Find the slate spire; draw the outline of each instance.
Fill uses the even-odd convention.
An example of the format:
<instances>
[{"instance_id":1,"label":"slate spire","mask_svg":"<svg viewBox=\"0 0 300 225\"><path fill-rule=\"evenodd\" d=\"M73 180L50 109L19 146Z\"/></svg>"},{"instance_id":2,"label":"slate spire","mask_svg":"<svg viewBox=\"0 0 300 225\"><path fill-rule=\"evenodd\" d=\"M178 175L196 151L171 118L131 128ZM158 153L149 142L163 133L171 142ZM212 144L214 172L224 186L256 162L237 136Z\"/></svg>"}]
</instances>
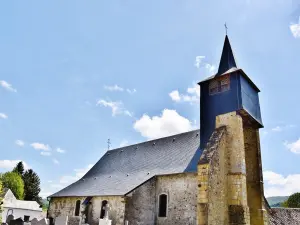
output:
<instances>
[{"instance_id":1,"label":"slate spire","mask_svg":"<svg viewBox=\"0 0 300 225\"><path fill-rule=\"evenodd\" d=\"M233 53L229 40L228 36L226 35L223 48L222 54L219 66L218 73L217 73L218 75L222 74L232 68L237 68L236 62L234 57Z\"/></svg>"}]
</instances>

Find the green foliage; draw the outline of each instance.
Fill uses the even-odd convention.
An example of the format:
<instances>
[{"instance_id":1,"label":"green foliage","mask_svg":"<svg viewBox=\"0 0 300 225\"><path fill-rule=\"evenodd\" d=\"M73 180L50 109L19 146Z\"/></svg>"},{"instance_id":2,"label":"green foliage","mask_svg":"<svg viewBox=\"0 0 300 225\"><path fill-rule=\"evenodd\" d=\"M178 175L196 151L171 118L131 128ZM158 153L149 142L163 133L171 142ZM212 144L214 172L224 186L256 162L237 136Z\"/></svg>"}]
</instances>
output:
<instances>
[{"instance_id":1,"label":"green foliage","mask_svg":"<svg viewBox=\"0 0 300 225\"><path fill-rule=\"evenodd\" d=\"M280 204L288 199L289 196L274 196L272 197L268 197L267 200L268 202L271 207L280 207Z\"/></svg>"},{"instance_id":2,"label":"green foliage","mask_svg":"<svg viewBox=\"0 0 300 225\"><path fill-rule=\"evenodd\" d=\"M280 204L280 207L288 208L287 200L285 201Z\"/></svg>"},{"instance_id":3,"label":"green foliage","mask_svg":"<svg viewBox=\"0 0 300 225\"><path fill-rule=\"evenodd\" d=\"M286 200L287 207L292 208L300 208L300 193L295 193L289 197L287 201Z\"/></svg>"},{"instance_id":4,"label":"green foliage","mask_svg":"<svg viewBox=\"0 0 300 225\"><path fill-rule=\"evenodd\" d=\"M23 174L24 187L24 200L27 200L36 201L40 203L41 201L39 194L41 189L40 188L40 179L36 173L31 169L28 170L24 172L26 173Z\"/></svg>"},{"instance_id":5,"label":"green foliage","mask_svg":"<svg viewBox=\"0 0 300 225\"><path fill-rule=\"evenodd\" d=\"M22 200L24 196L24 183L22 178L18 173L14 172L7 172L2 175L1 178L3 185L3 187L8 188L11 190L17 199Z\"/></svg>"},{"instance_id":6,"label":"green foliage","mask_svg":"<svg viewBox=\"0 0 300 225\"><path fill-rule=\"evenodd\" d=\"M24 173L24 166L22 161L20 161L13 170L12 172L14 172L19 173L22 177Z\"/></svg>"}]
</instances>

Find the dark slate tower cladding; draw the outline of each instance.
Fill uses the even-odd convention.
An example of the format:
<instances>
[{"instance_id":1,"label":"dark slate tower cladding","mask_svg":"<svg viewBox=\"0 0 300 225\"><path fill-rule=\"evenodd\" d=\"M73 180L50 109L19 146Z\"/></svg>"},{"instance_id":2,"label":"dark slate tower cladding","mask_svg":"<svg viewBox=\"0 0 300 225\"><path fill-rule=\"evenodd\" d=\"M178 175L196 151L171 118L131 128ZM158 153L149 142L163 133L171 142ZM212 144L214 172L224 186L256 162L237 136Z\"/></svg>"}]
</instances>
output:
<instances>
[{"instance_id":1,"label":"dark slate tower cladding","mask_svg":"<svg viewBox=\"0 0 300 225\"><path fill-rule=\"evenodd\" d=\"M246 117L249 121L259 127L263 127L261 117L259 99L258 94L260 91L243 70L237 67L236 61L227 35L226 35L219 67L217 74L199 83L201 89L200 106L200 143L201 141L200 148L204 148L212 133L215 128L215 124L216 116L235 111Z\"/></svg>"}]
</instances>

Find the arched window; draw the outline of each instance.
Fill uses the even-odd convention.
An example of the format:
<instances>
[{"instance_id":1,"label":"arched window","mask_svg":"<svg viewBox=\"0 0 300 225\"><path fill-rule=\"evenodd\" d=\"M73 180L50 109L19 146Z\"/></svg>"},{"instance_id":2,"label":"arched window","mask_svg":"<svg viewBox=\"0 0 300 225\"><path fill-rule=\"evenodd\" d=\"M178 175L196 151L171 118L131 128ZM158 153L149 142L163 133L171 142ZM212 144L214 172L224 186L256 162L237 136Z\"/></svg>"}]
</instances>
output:
<instances>
[{"instance_id":1,"label":"arched window","mask_svg":"<svg viewBox=\"0 0 300 225\"><path fill-rule=\"evenodd\" d=\"M105 215L105 206L107 205L108 201L107 200L103 200L101 206L101 211L100 218L103 219Z\"/></svg>"},{"instance_id":2,"label":"arched window","mask_svg":"<svg viewBox=\"0 0 300 225\"><path fill-rule=\"evenodd\" d=\"M79 216L80 210L80 206L81 202L82 201L78 200L76 202L75 212L75 216Z\"/></svg>"},{"instance_id":3,"label":"arched window","mask_svg":"<svg viewBox=\"0 0 300 225\"><path fill-rule=\"evenodd\" d=\"M159 215L157 216L162 217L166 217L167 215L167 195L165 194L161 194L159 197Z\"/></svg>"}]
</instances>

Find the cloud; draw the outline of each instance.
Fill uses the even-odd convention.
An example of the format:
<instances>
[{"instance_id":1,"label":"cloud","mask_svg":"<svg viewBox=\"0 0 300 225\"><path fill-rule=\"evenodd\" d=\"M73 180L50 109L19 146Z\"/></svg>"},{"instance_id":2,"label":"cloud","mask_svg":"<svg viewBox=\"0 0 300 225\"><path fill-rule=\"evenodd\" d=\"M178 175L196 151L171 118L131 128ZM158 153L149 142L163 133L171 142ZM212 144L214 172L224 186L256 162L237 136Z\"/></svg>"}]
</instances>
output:
<instances>
[{"instance_id":1,"label":"cloud","mask_svg":"<svg viewBox=\"0 0 300 225\"><path fill-rule=\"evenodd\" d=\"M20 140L16 140L15 143L17 145L21 147L23 147L25 145L24 141Z\"/></svg>"},{"instance_id":2,"label":"cloud","mask_svg":"<svg viewBox=\"0 0 300 225\"><path fill-rule=\"evenodd\" d=\"M130 143L128 141L124 139L125 140L122 140L119 146L119 147L123 147L128 145Z\"/></svg>"},{"instance_id":3,"label":"cloud","mask_svg":"<svg viewBox=\"0 0 300 225\"><path fill-rule=\"evenodd\" d=\"M42 151L40 154L44 156L51 156L51 152Z\"/></svg>"},{"instance_id":4,"label":"cloud","mask_svg":"<svg viewBox=\"0 0 300 225\"><path fill-rule=\"evenodd\" d=\"M292 33L295 38L300 38L300 16L299 19L299 23L292 24L290 25L290 29Z\"/></svg>"},{"instance_id":5,"label":"cloud","mask_svg":"<svg viewBox=\"0 0 300 225\"><path fill-rule=\"evenodd\" d=\"M60 179L59 183L62 184L67 185L72 183L82 178L93 166L94 165L90 164L88 165L84 168L78 169L74 169L75 174L74 175L62 176Z\"/></svg>"},{"instance_id":6,"label":"cloud","mask_svg":"<svg viewBox=\"0 0 300 225\"><path fill-rule=\"evenodd\" d=\"M127 89L126 90L129 94L133 94L137 92L136 89L131 89L133 90Z\"/></svg>"},{"instance_id":7,"label":"cloud","mask_svg":"<svg viewBox=\"0 0 300 225\"><path fill-rule=\"evenodd\" d=\"M264 179L265 193L266 197L275 196L288 196L296 192L300 192L300 174L291 174L286 176L276 173L272 171L264 171L263 174Z\"/></svg>"},{"instance_id":8,"label":"cloud","mask_svg":"<svg viewBox=\"0 0 300 225\"><path fill-rule=\"evenodd\" d=\"M121 87L117 85L109 86L105 85L104 88L105 89L111 91L124 91L124 88Z\"/></svg>"},{"instance_id":9,"label":"cloud","mask_svg":"<svg viewBox=\"0 0 300 225\"><path fill-rule=\"evenodd\" d=\"M58 148L55 150L59 153L65 153L66 151L64 149Z\"/></svg>"},{"instance_id":10,"label":"cloud","mask_svg":"<svg viewBox=\"0 0 300 225\"><path fill-rule=\"evenodd\" d=\"M273 130L271 131L280 132L282 131L282 127L278 126L277 126L271 129Z\"/></svg>"},{"instance_id":11,"label":"cloud","mask_svg":"<svg viewBox=\"0 0 300 225\"><path fill-rule=\"evenodd\" d=\"M54 164L59 164L59 161L56 159L54 159L52 160Z\"/></svg>"},{"instance_id":12,"label":"cloud","mask_svg":"<svg viewBox=\"0 0 300 225\"><path fill-rule=\"evenodd\" d=\"M204 58L205 60L205 56L196 56L194 66L199 69L203 60Z\"/></svg>"},{"instance_id":13,"label":"cloud","mask_svg":"<svg viewBox=\"0 0 300 225\"><path fill-rule=\"evenodd\" d=\"M108 101L101 99L97 102L96 106L97 105L101 105L102 106L111 108L112 112L112 116L117 116L115 115L121 114L126 115L132 117L132 113L131 113L123 107L123 103L119 101L119 102Z\"/></svg>"},{"instance_id":14,"label":"cloud","mask_svg":"<svg viewBox=\"0 0 300 225\"><path fill-rule=\"evenodd\" d=\"M17 90L12 87L12 85L7 82L3 80L0 80L0 86L1 86L5 89L12 92L17 92Z\"/></svg>"},{"instance_id":15,"label":"cloud","mask_svg":"<svg viewBox=\"0 0 300 225\"><path fill-rule=\"evenodd\" d=\"M12 170L16 165L18 163L21 161L22 161L25 169L29 169L30 167L27 163L22 160L0 160L0 168L7 170Z\"/></svg>"},{"instance_id":16,"label":"cloud","mask_svg":"<svg viewBox=\"0 0 300 225\"><path fill-rule=\"evenodd\" d=\"M5 114L3 113L0 113L0 118L3 119L7 119L9 117Z\"/></svg>"},{"instance_id":17,"label":"cloud","mask_svg":"<svg viewBox=\"0 0 300 225\"><path fill-rule=\"evenodd\" d=\"M189 87L186 92L188 93L184 94L180 94L178 90L175 90L169 93L169 95L173 101L178 102L188 102L192 104L195 103L199 103L200 101L200 86L196 84L195 83L193 87Z\"/></svg>"},{"instance_id":18,"label":"cloud","mask_svg":"<svg viewBox=\"0 0 300 225\"><path fill-rule=\"evenodd\" d=\"M294 142L292 142L290 143L286 141L284 144L286 147L287 148L292 152L296 154L300 154L300 138Z\"/></svg>"},{"instance_id":19,"label":"cloud","mask_svg":"<svg viewBox=\"0 0 300 225\"><path fill-rule=\"evenodd\" d=\"M152 118L145 114L138 120L134 123L134 129L137 131L141 133L141 135L149 139L153 139L162 137L175 134L192 130L193 128L192 124L189 120L182 116L178 114L176 110L164 109L161 115L159 116L153 116Z\"/></svg>"},{"instance_id":20,"label":"cloud","mask_svg":"<svg viewBox=\"0 0 300 225\"><path fill-rule=\"evenodd\" d=\"M36 142L31 144L30 145L30 146L37 150L50 151L51 148L49 147L50 146L42 143L38 143Z\"/></svg>"},{"instance_id":21,"label":"cloud","mask_svg":"<svg viewBox=\"0 0 300 225\"><path fill-rule=\"evenodd\" d=\"M40 197L45 198L46 198L52 194L54 193L52 192L45 192L41 191L39 194Z\"/></svg>"},{"instance_id":22,"label":"cloud","mask_svg":"<svg viewBox=\"0 0 300 225\"><path fill-rule=\"evenodd\" d=\"M216 67L215 65L208 63L204 62L205 56L196 56L195 60L194 65L197 69L201 69L199 68L203 67L210 73L208 74L213 74L215 73L217 68Z\"/></svg>"}]
</instances>

